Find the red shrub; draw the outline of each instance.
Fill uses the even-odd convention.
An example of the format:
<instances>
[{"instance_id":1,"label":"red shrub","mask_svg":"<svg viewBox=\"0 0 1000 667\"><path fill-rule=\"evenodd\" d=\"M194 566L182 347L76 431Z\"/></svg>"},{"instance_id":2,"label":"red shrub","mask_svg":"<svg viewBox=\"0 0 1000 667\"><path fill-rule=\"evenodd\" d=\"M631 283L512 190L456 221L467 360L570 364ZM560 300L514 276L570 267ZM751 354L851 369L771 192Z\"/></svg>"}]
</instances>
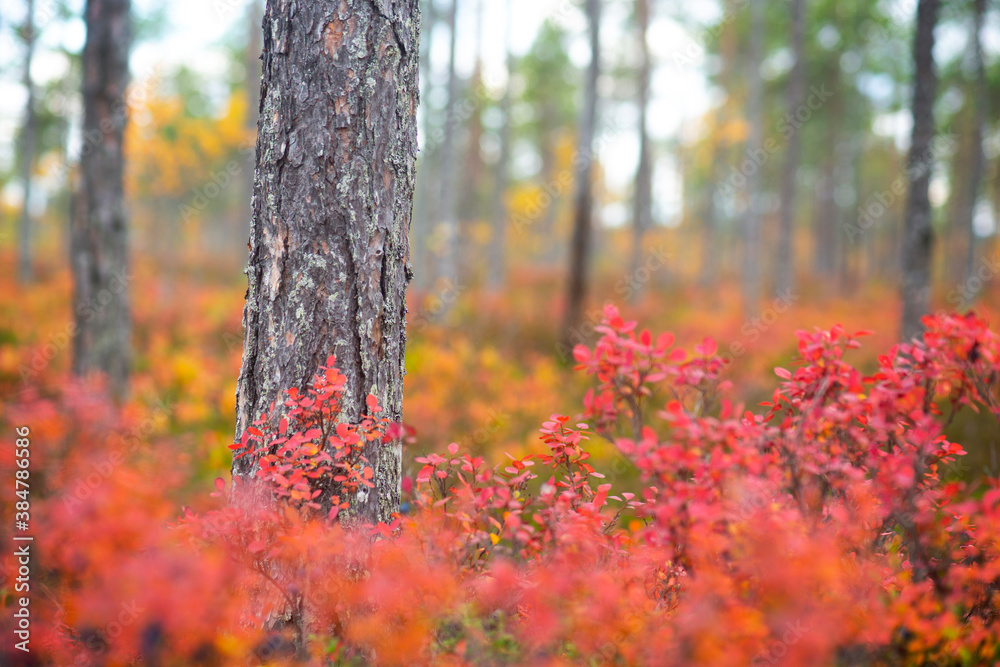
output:
<instances>
[{"instance_id":1,"label":"red shrub","mask_svg":"<svg viewBox=\"0 0 1000 667\"><path fill-rule=\"evenodd\" d=\"M284 417L272 432L266 414L234 449L257 460L266 502L252 503L219 480L218 507L198 513L189 510L172 526L170 489L184 479L165 452L126 457L91 494L66 503L76 473L107 459L109 429L124 428L112 411L83 406L82 394L71 387L56 403L31 397L18 409L43 431L55 462L43 471L50 487L36 500L40 558L36 656L46 664L125 664L138 657L153 665L264 664L639 664L650 665L983 664L1000 659L1000 489L994 480L978 491L943 479L943 466L965 452L943 436L944 423L961 407L1000 412L997 392L1000 339L973 315L928 317L924 340L895 346L868 376L845 361L863 332L799 332L799 360L794 370L776 369L779 383L759 414L730 402L724 364L709 339L689 353L675 349L669 333L655 338L608 308L597 346L573 351L580 369L596 379L580 419L554 415L540 430L546 452L492 465L452 444L445 453L417 456L418 473L404 481L405 512L392 526L357 527L346 521L354 494L373 483L363 442L404 435L375 416L351 426L335 422L344 379L329 361L304 392L287 392ZM592 467L586 443L596 435L612 440L639 469L645 487L626 492Z\"/></svg>"}]
</instances>

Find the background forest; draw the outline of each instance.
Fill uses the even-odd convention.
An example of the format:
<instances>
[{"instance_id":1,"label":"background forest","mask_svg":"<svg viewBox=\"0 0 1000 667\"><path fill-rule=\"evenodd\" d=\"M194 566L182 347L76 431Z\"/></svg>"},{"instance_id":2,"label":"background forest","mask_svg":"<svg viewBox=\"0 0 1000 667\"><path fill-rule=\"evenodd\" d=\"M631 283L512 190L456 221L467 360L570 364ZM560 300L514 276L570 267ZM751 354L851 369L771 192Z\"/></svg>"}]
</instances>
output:
<instances>
[{"instance_id":1,"label":"background forest","mask_svg":"<svg viewBox=\"0 0 1000 667\"><path fill-rule=\"evenodd\" d=\"M403 513L426 509L446 493L431 480L461 478L459 450L472 467L553 455L553 476L565 465L569 487L594 505L572 512L599 516L609 490L583 489L579 471L610 470L622 507L611 522L634 536L646 527L638 491L651 476L670 477L642 453L642 418L628 434L632 455L615 444L620 413L600 400L630 400L620 385L609 389L600 351L642 344L665 376L701 391L704 378L740 397L710 403L715 427L761 405L776 416L774 367L833 368L862 402L881 394L882 384L862 391L832 351L843 332L870 333L850 360L875 378L898 362L892 345L919 332L919 316L930 313L942 360L954 339L993 350L1000 307L1000 8L985 0L791 0L787 2L642 0L421 0L417 163L410 242L404 397ZM0 7L0 385L4 427L27 414L41 436L65 444L52 458L89 466L69 453L73 418L96 450L113 437L141 455L134 477L104 474L95 453L97 482L53 475L46 481L81 500L106 492L111 507L133 492L147 513L117 521L96 513L90 526L121 538L107 554L138 549L134 526L154 520L190 528L188 510L210 512L205 488L230 489L237 381L245 345L242 323L260 100L263 1L134 2L124 136L124 206L131 268L117 282L131 296L130 373L110 381L122 422L88 402L96 390L68 382L74 371L74 223L81 215L82 159L89 147L84 121L82 0L19 0ZM936 482L973 484L1000 475L1000 436L991 374L981 386L971 368L983 359L972 354L921 373L962 396L941 429L932 471ZM429 611L421 626L381 654L384 664L416 664L414 655L458 655L478 640L490 645L481 664L582 664L587 651L562 638L552 650L509 649L492 612L445 623ZM926 658L968 665L997 653L992 641L944 626L924 630L936 639L915 650L896 634L841 637L818 649L835 664L892 664L897 647L917 664ZM126 664L140 652L149 664L224 664L246 647L215 639L211 660L187 645L173 663L144 625L117 645L107 635L69 634L90 651L60 653L82 664ZM785 616L739 636L655 635L683 647L668 664L785 664L768 648ZM322 664L375 664L376 630L367 626L330 643ZM918 5L940 5L928 24L935 84L921 109ZM553 415L584 415L594 429L582 459L569 421L546 421ZM658 664L638 648L585 664ZM732 663L709 651L712 641L746 642ZM674 599L676 570L663 568L657 600ZM69 617L99 617L109 610L89 607L82 589ZM843 438L850 429L820 428L805 415L798 431ZM12 563L1 559L0 601L10 605ZM52 513L48 526L68 540L76 519ZM164 623L163 637L198 636L195 629ZM809 664L807 648L789 646L788 664ZM70 571L77 555L61 552L51 572ZM831 593L845 618L852 614L846 589ZM851 647L870 641L890 649L862 656ZM902 409L886 422L925 427ZM673 335L654 344L635 335L646 329ZM149 480L162 476L163 496L147 497ZM607 596L627 596L605 571ZM228 571L213 560L208 575L227 582ZM665 357L675 340L691 357ZM208 624L232 623L227 605ZM914 184L923 180L926 201L913 201ZM304 651L302 628L288 654ZM506 526L510 509L490 507ZM732 627L757 627L742 615ZM943 315L975 311L968 321Z\"/></svg>"}]
</instances>

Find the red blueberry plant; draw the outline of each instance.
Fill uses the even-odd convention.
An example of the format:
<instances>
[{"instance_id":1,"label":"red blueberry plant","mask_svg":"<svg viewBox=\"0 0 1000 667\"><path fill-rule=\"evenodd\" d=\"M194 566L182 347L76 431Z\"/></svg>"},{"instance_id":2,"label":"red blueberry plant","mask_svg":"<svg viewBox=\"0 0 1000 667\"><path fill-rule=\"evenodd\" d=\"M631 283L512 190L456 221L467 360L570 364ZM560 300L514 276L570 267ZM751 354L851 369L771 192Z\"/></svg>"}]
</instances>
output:
<instances>
[{"instance_id":1,"label":"red blueberry plant","mask_svg":"<svg viewBox=\"0 0 1000 667\"><path fill-rule=\"evenodd\" d=\"M403 482L403 510L391 525L363 526L350 519L352 499L374 483L366 443L404 439L412 447L412 434L382 418L372 396L360 424L337 422L345 379L330 359L304 391L286 391L280 410L263 416L232 449L254 460L258 503L218 480L217 500L178 513L171 497L185 482L169 471L170 452L147 452L128 458L85 498L71 497L75 472L98 466L112 450L107 435L129 418L95 406L73 386L56 396L25 398L17 414L37 422L62 464L40 481L35 609L35 665L981 665L1000 661L1000 487L992 479L973 489L947 472L966 451L943 432L960 409L1000 413L1000 338L973 314L928 316L923 339L897 345L863 371L847 360L866 332L847 333L841 328L798 333L798 357L792 369L778 368L770 400L750 409L736 401L711 339L686 352L667 333L655 337L608 306L596 345L573 350L578 369L594 380L579 416L554 415L542 425L540 453L493 464L452 444L443 452L418 455ZM598 440L613 444L618 458L596 457Z\"/></svg>"}]
</instances>

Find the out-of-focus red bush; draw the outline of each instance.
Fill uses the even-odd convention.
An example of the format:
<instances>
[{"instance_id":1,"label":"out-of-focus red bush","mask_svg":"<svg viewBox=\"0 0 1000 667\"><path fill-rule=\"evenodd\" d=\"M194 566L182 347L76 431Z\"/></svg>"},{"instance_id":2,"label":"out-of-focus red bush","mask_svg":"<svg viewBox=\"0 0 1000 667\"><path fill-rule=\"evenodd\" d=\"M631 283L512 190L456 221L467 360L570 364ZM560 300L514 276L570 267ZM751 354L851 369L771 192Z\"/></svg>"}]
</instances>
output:
<instances>
[{"instance_id":1,"label":"out-of-focus red bush","mask_svg":"<svg viewBox=\"0 0 1000 667\"><path fill-rule=\"evenodd\" d=\"M254 491L217 480L214 505L180 510L172 496L188 480L168 449L134 447L128 438L108 434L134 432L139 416L119 413L73 383L48 398L29 392L3 416L6 423L31 423L39 465L32 469L32 655L39 665L418 665L681 665L988 664L1000 659L1000 488L993 479L977 490L949 480L943 470L965 452L942 434L954 411L967 408L998 413L1000 338L974 315L927 317L924 340L894 346L867 375L845 360L865 332L801 331L795 368L776 368L777 386L758 412L734 402L715 343L707 339L689 352L677 349L670 334L652 336L607 307L596 345L573 350L579 368L595 382L578 419L554 414L540 429L546 452L492 464L457 445L415 457L414 474L403 479L403 512L391 525L361 526L351 519L351 498L374 482L360 445L371 439L411 438L379 417L375 401L361 425L334 425L343 378L329 361L306 390L284 396L284 416L272 430L264 417L233 450L259 462ZM609 439L642 476L641 488L623 488L617 470L596 470L587 447L597 437ZM10 638L16 562L5 553L0 632ZM0 479L14 479L13 454L0 455ZM10 526L1 526L0 541L10 545Z\"/></svg>"}]
</instances>

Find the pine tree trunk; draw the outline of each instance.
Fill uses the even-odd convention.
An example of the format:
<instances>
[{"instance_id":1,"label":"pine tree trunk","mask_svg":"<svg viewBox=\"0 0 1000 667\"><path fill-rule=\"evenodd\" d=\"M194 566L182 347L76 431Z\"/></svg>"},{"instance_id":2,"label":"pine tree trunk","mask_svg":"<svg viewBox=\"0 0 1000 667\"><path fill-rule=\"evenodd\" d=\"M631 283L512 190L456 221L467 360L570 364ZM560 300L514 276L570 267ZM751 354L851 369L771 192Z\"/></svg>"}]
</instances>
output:
<instances>
[{"instance_id":1,"label":"pine tree trunk","mask_svg":"<svg viewBox=\"0 0 1000 667\"><path fill-rule=\"evenodd\" d=\"M939 0L920 0L917 9L917 21L914 45L915 76L912 112L913 116L912 138L908 161L909 187L903 228L902 251L902 282L901 289L903 305L901 333L904 341L922 333L921 317L929 311L931 259L933 240L929 186L931 174L930 149L934 134L933 106L937 81L933 61L934 33L940 5Z\"/></svg>"},{"instance_id":2,"label":"pine tree trunk","mask_svg":"<svg viewBox=\"0 0 1000 667\"><path fill-rule=\"evenodd\" d=\"M648 113L651 70L651 58L647 40L650 10L650 0L635 0L635 8L638 27L638 38L640 49L640 62L637 103L639 110L639 136L640 152L636 175L635 190L633 202L633 241L629 276L636 276L641 262L642 240L645 233L652 225L652 162L650 141L648 133ZM631 291L631 297L634 302L640 295L641 286Z\"/></svg>"},{"instance_id":3,"label":"pine tree trunk","mask_svg":"<svg viewBox=\"0 0 1000 667\"><path fill-rule=\"evenodd\" d=\"M410 276L407 235L412 211L418 94L419 8L416 0L322 0L294 5L283 0L269 0L265 11L261 116L258 131L253 227L247 276L249 285L243 318L245 330L243 361L237 388L237 439L284 389L305 387L331 353L347 379L341 407L344 422L357 422L366 410L365 397L373 393L393 421L401 420L406 316L405 291ZM366 522L389 521L399 509L401 445L374 441L365 453L374 468L375 490L352 500L351 517ZM254 462L244 458L233 461L233 476L246 478L253 473Z\"/></svg>"},{"instance_id":4,"label":"pine tree trunk","mask_svg":"<svg viewBox=\"0 0 1000 667\"><path fill-rule=\"evenodd\" d=\"M760 287L760 268L759 264L762 205L762 166L758 166L753 172L747 175L747 208L743 222L743 274L742 281L744 314L748 317L755 315L758 307ZM763 54L764 13L765 9L764 0L750 0L751 21L748 66L748 95L747 112L750 128L746 155L757 156L763 152L763 117L762 112L763 82L760 70Z\"/></svg>"},{"instance_id":5,"label":"pine tree trunk","mask_svg":"<svg viewBox=\"0 0 1000 667\"><path fill-rule=\"evenodd\" d=\"M131 32L129 0L88 0L85 11L86 39L82 58L84 114L79 212L71 221L71 258L74 280L74 372L80 376L96 372L107 373L114 393L119 396L126 394L129 374L131 327L128 293L129 283L128 228L123 202L123 138L127 114L125 97L128 80L128 56Z\"/></svg>"},{"instance_id":6,"label":"pine tree trunk","mask_svg":"<svg viewBox=\"0 0 1000 667\"><path fill-rule=\"evenodd\" d=\"M505 262L506 230L508 218L508 211L505 199L509 181L509 167L511 147L511 108L512 100L511 79L514 69L514 61L511 45L513 14L512 0L506 0L506 19L505 34L507 82L501 103L502 123L500 130L500 152L496 167L496 176L491 209L493 238L489 244L487 286L491 292L496 292L505 284Z\"/></svg>"},{"instance_id":7,"label":"pine tree trunk","mask_svg":"<svg viewBox=\"0 0 1000 667\"><path fill-rule=\"evenodd\" d=\"M19 233L19 258L18 279L23 284L31 282L33 276L31 246L31 232L32 226L30 210L30 203L35 157L35 142L37 119L35 104L35 92L31 72L35 45L34 0L27 0L24 33L26 51L23 75L23 84L26 90L25 117L21 140L21 177L23 192L22 212Z\"/></svg>"},{"instance_id":8,"label":"pine tree trunk","mask_svg":"<svg viewBox=\"0 0 1000 667\"><path fill-rule=\"evenodd\" d=\"M567 305L561 340L562 348L570 348L579 342L576 331L582 320L583 308L588 288L590 257L591 253L593 216L593 198L592 167L596 157L593 152L596 127L598 92L597 88L600 71L600 0L586 0L586 11L588 20L591 57L586 79L586 90L579 129L577 154L574 159L575 175L574 220L570 251L567 293Z\"/></svg>"},{"instance_id":9,"label":"pine tree trunk","mask_svg":"<svg viewBox=\"0 0 1000 667\"><path fill-rule=\"evenodd\" d=\"M796 203L796 182L799 163L800 149L799 131L793 131L788 139L782 178L781 209L780 215L776 283L777 290L782 293L793 288L795 275L794 240L794 222ZM787 113L793 116L803 103L804 99L805 76L804 59L805 0L792 0L791 7L792 37L792 47L795 61L789 76L786 101Z\"/></svg>"}]
</instances>

